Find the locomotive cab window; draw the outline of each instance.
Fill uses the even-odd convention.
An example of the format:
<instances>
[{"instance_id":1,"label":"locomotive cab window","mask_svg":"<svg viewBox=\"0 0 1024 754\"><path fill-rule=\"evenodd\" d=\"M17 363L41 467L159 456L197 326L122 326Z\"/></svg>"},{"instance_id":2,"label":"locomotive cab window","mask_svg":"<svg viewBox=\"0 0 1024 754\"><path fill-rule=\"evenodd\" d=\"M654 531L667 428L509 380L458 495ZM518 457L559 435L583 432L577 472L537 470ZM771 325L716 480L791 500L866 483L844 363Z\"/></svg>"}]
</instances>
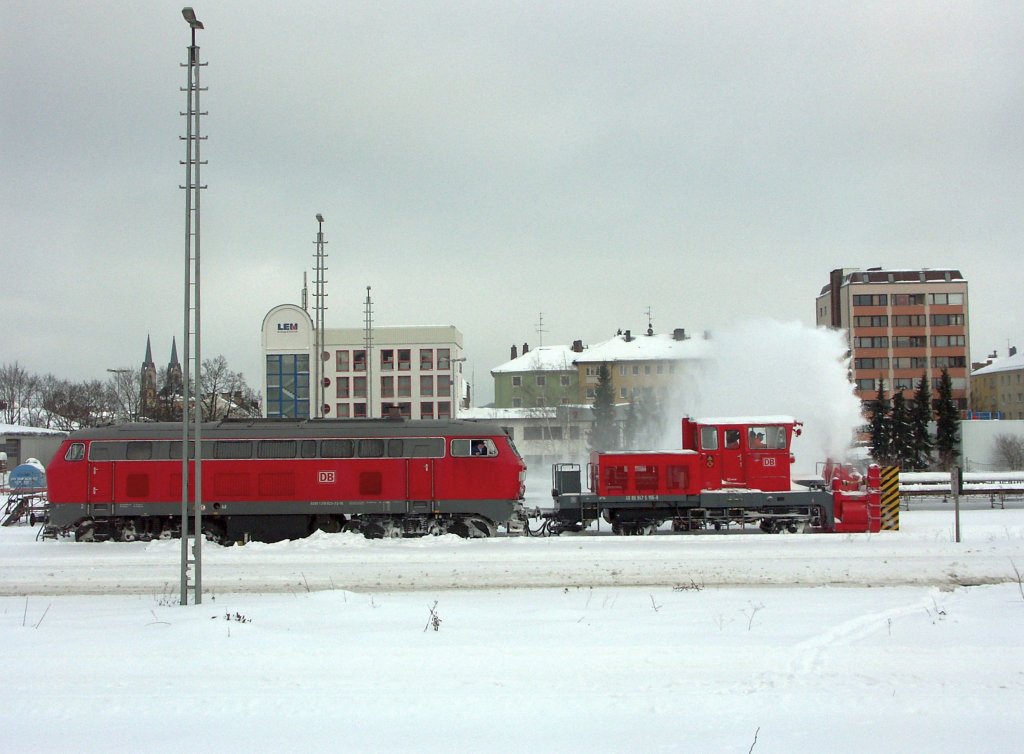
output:
<instances>
[{"instance_id":1,"label":"locomotive cab window","mask_svg":"<svg viewBox=\"0 0 1024 754\"><path fill-rule=\"evenodd\" d=\"M718 435L716 427L702 427L700 431L700 437L701 449L706 450L718 450Z\"/></svg>"},{"instance_id":2,"label":"locomotive cab window","mask_svg":"<svg viewBox=\"0 0 1024 754\"><path fill-rule=\"evenodd\" d=\"M68 449L64 457L66 461L79 461L84 459L85 455L85 447L84 443L73 443Z\"/></svg>"},{"instance_id":3,"label":"locomotive cab window","mask_svg":"<svg viewBox=\"0 0 1024 754\"><path fill-rule=\"evenodd\" d=\"M126 460L150 460L153 456L153 446L152 442L146 441L131 441L127 443L126 452Z\"/></svg>"},{"instance_id":4,"label":"locomotive cab window","mask_svg":"<svg viewBox=\"0 0 1024 754\"><path fill-rule=\"evenodd\" d=\"M497 455L497 449L492 440L488 439L457 439L451 441L451 455L454 457L467 457L471 456L480 457L491 457Z\"/></svg>"},{"instance_id":5,"label":"locomotive cab window","mask_svg":"<svg viewBox=\"0 0 1024 754\"><path fill-rule=\"evenodd\" d=\"M738 449L740 446L740 430L725 430L725 449Z\"/></svg>"},{"instance_id":6,"label":"locomotive cab window","mask_svg":"<svg viewBox=\"0 0 1024 754\"><path fill-rule=\"evenodd\" d=\"M762 426L749 427L748 436L748 446L752 449L784 449L786 446L786 441L785 428L773 426L766 427Z\"/></svg>"}]
</instances>

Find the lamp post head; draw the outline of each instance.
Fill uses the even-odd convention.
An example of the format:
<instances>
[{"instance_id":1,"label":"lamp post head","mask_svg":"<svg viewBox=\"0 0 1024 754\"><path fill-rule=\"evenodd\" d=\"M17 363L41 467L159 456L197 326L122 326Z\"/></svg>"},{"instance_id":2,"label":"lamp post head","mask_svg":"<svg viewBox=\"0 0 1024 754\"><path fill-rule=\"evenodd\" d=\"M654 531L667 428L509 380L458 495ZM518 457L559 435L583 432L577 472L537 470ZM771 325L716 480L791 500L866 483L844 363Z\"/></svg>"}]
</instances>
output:
<instances>
[{"instance_id":1,"label":"lamp post head","mask_svg":"<svg viewBox=\"0 0 1024 754\"><path fill-rule=\"evenodd\" d=\"M316 219L319 223L323 223L324 219L321 213L317 213L316 215Z\"/></svg>"},{"instance_id":2,"label":"lamp post head","mask_svg":"<svg viewBox=\"0 0 1024 754\"><path fill-rule=\"evenodd\" d=\"M186 7L182 9L183 17L193 30L196 29L203 29L204 27L201 21L198 20L192 7Z\"/></svg>"}]
</instances>

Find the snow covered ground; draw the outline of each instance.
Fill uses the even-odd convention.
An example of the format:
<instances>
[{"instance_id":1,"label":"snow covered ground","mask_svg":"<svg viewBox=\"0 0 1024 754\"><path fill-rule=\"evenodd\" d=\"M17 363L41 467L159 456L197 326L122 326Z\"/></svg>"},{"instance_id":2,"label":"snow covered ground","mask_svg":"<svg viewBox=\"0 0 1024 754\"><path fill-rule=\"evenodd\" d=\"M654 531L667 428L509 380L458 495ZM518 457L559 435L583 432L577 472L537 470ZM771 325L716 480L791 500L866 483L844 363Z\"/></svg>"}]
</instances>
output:
<instances>
[{"instance_id":1,"label":"snow covered ground","mask_svg":"<svg viewBox=\"0 0 1024 754\"><path fill-rule=\"evenodd\" d=\"M5 751L538 751L862 752L1020 751L1019 714L1024 697L1024 595L1016 570L1024 572L1024 509L965 511L962 544L955 543L949 510L904 510L899 531L870 535L725 535L618 538L602 534L553 538L365 540L352 535L319 535L299 542L203 548L205 597L202 605L178 606L179 542L77 544L70 541L36 541L28 526L0 529L0 637L5 647L0 695L0 746Z\"/></svg>"}]
</instances>

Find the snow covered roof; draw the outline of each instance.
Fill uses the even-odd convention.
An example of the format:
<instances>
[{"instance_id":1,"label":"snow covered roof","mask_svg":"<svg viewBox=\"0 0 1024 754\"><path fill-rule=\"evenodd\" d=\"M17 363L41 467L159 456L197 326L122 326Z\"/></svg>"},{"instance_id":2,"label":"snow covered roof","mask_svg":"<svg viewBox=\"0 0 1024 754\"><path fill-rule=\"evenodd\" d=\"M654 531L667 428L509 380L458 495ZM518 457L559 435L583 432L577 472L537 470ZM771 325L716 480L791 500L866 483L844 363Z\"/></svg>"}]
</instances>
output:
<instances>
[{"instance_id":1,"label":"snow covered roof","mask_svg":"<svg viewBox=\"0 0 1024 754\"><path fill-rule=\"evenodd\" d=\"M1024 353L1018 352L1013 355L993 360L992 363L971 373L972 377L979 376L1008 371L1024 369Z\"/></svg>"},{"instance_id":2,"label":"snow covered roof","mask_svg":"<svg viewBox=\"0 0 1024 754\"><path fill-rule=\"evenodd\" d=\"M475 407L467 409L461 409L458 413L458 419L483 420L489 421L502 420L531 419L545 418L550 419L555 418L557 407L513 408Z\"/></svg>"},{"instance_id":3,"label":"snow covered roof","mask_svg":"<svg viewBox=\"0 0 1024 754\"><path fill-rule=\"evenodd\" d=\"M491 374L548 371L577 371L573 363L580 354L573 351L570 346L560 345L553 346L540 346L491 370Z\"/></svg>"},{"instance_id":4,"label":"snow covered roof","mask_svg":"<svg viewBox=\"0 0 1024 754\"><path fill-rule=\"evenodd\" d=\"M543 371L576 371L576 364L604 363L622 361L657 361L701 359L707 356L707 341L702 337L689 337L679 340L672 333L632 335L619 334L606 341L575 351L569 346L559 345L538 347L491 370L492 375L504 373L521 373Z\"/></svg>"},{"instance_id":5,"label":"snow covered roof","mask_svg":"<svg viewBox=\"0 0 1024 754\"><path fill-rule=\"evenodd\" d=\"M65 436L69 433L65 431L43 428L12 424L6 424L0 423L0 435L50 435Z\"/></svg>"},{"instance_id":6,"label":"snow covered roof","mask_svg":"<svg viewBox=\"0 0 1024 754\"><path fill-rule=\"evenodd\" d=\"M581 363L601 363L619 361L645 361L699 359L705 358L708 350L707 341L702 337L691 337L681 340L675 338L672 333L631 336L617 335L608 340L585 349L582 353L576 354L576 362Z\"/></svg>"}]
</instances>

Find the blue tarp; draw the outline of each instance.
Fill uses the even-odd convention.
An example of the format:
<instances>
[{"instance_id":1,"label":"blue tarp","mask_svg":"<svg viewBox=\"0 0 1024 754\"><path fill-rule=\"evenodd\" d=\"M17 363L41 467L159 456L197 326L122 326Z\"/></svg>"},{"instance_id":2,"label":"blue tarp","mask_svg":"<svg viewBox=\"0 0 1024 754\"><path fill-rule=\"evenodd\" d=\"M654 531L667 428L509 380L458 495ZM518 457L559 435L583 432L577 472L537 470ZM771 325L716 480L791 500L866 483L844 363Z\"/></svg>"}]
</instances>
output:
<instances>
[{"instance_id":1,"label":"blue tarp","mask_svg":"<svg viewBox=\"0 0 1024 754\"><path fill-rule=\"evenodd\" d=\"M40 490L46 488L45 473L41 468L32 464L21 464L11 471L8 478L8 487L12 490Z\"/></svg>"}]
</instances>

